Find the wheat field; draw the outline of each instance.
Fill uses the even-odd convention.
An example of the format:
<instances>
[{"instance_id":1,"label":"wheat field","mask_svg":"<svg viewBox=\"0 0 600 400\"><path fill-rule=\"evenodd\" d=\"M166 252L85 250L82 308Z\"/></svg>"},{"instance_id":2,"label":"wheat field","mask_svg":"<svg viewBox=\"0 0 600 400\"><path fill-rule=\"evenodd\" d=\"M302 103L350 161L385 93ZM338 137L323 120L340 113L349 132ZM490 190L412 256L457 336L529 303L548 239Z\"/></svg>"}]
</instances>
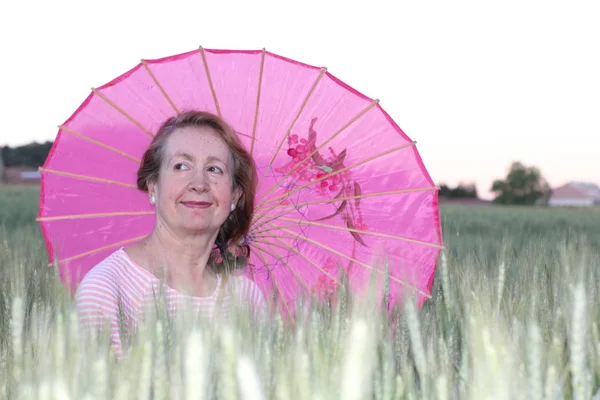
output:
<instances>
[{"instance_id":1,"label":"wheat field","mask_svg":"<svg viewBox=\"0 0 600 400\"><path fill-rule=\"evenodd\" d=\"M600 399L600 211L594 210L478 206L443 206L441 210L445 247L433 288L432 298L419 311L409 301L390 318L368 299L355 300L344 290L336 307L316 307L301 316L302 322L290 327L277 317L261 322L234 310L230 321L166 320L160 312L148 320L132 343L130 355L122 361L113 360L105 335L92 338L80 336L70 296L66 293L48 262L36 217L39 192L31 187L0 188L0 399L419 399Z\"/></svg>"}]
</instances>

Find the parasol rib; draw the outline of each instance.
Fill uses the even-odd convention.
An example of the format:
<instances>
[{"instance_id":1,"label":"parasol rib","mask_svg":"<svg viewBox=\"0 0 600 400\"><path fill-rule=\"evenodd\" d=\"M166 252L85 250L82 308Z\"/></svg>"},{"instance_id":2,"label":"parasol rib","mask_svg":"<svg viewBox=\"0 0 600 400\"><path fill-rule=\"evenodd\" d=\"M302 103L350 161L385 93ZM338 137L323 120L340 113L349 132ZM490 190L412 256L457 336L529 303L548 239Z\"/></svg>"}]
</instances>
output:
<instances>
[{"instance_id":1,"label":"parasol rib","mask_svg":"<svg viewBox=\"0 0 600 400\"><path fill-rule=\"evenodd\" d=\"M145 235L134 238L125 240L105 246L98 248L82 253L57 261L60 263L70 261L103 251L112 248L140 240L148 236L149 235ZM52 267L53 263L50 263L48 265Z\"/></svg>"},{"instance_id":2,"label":"parasol rib","mask_svg":"<svg viewBox=\"0 0 600 400\"><path fill-rule=\"evenodd\" d=\"M116 185L130 188L137 189L137 185L128 184L120 182L114 181L83 175L47 169L40 167L39 170L41 172L48 173L56 175L65 176L71 177L84 180Z\"/></svg>"},{"instance_id":3,"label":"parasol rib","mask_svg":"<svg viewBox=\"0 0 600 400\"><path fill-rule=\"evenodd\" d=\"M124 116L130 121L140 128L143 131L151 137L155 136L140 123L122 109L110 100L104 95L94 88L92 88L92 91L113 108Z\"/></svg>"},{"instance_id":4,"label":"parasol rib","mask_svg":"<svg viewBox=\"0 0 600 400\"><path fill-rule=\"evenodd\" d=\"M310 293L310 291L306 284L300 277L297 273L281 255L273 248L274 253L269 252L262 246L255 244L255 248L259 249L263 252L282 262L286 267L294 276L299 284L302 286L306 293ZM267 245L270 243L263 242L259 242Z\"/></svg>"},{"instance_id":5,"label":"parasol rib","mask_svg":"<svg viewBox=\"0 0 600 400\"><path fill-rule=\"evenodd\" d=\"M272 165L285 141L291 132L296 123L309 100L322 78L325 74L328 68L323 67L304 100L296 115L277 148L275 153L269 163L269 167Z\"/></svg>"},{"instance_id":6,"label":"parasol rib","mask_svg":"<svg viewBox=\"0 0 600 400\"><path fill-rule=\"evenodd\" d=\"M265 56L266 50L263 48L261 56L261 62L260 66L259 79L257 95L253 126L252 134L251 147L250 152L252 155L255 143L256 130L257 126L259 110L260 101L261 95L262 81L263 77L264 67Z\"/></svg>"},{"instance_id":7,"label":"parasol rib","mask_svg":"<svg viewBox=\"0 0 600 400\"><path fill-rule=\"evenodd\" d=\"M180 114L180 112L166 92L155 76L150 69L145 60L141 60L141 62L148 73L161 92L174 110L176 114Z\"/></svg>"},{"instance_id":8,"label":"parasol rib","mask_svg":"<svg viewBox=\"0 0 600 400\"><path fill-rule=\"evenodd\" d=\"M382 192L375 192L353 196L343 197L339 197L332 199L324 199L306 202L282 204L279 204L273 208L284 208L291 207L290 209L271 217L271 218L258 224L258 218L255 222L253 229L259 228L265 224L285 215L297 210L297 208L312 205L329 203L352 200L374 197L415 192L435 190L439 190L439 186L432 186L434 187L413 188Z\"/></svg>"},{"instance_id":9,"label":"parasol rib","mask_svg":"<svg viewBox=\"0 0 600 400\"><path fill-rule=\"evenodd\" d=\"M156 213L153 211L132 211L128 212L113 212L105 213L83 214L77 214L57 216L45 217L40 217L36 218L36 221L43 221L47 222L49 221L66 220L75 219L96 218L101 217L124 216L128 216L151 215Z\"/></svg>"},{"instance_id":10,"label":"parasol rib","mask_svg":"<svg viewBox=\"0 0 600 400\"><path fill-rule=\"evenodd\" d=\"M327 272L320 267L316 262L310 259L300 252L281 240L277 240L282 244L278 244L261 239L269 237L280 238L286 238L295 239L292 237L285 237L281 235L262 235L256 237L255 241L261 243L273 246L279 247L286 250L291 251L303 258L317 269L322 273L332 280L334 283L339 284L339 282Z\"/></svg>"},{"instance_id":11,"label":"parasol rib","mask_svg":"<svg viewBox=\"0 0 600 400\"><path fill-rule=\"evenodd\" d=\"M321 248L346 259L353 262L358 264L368 269L379 273L385 275L385 272L379 270L379 269L371 267L371 266L361 261L336 250L327 246L317 242L309 238L301 236L294 232L284 228L279 230L291 234L297 234L297 239L305 241ZM394 281L419 293L428 298L432 297L419 289L405 282L400 279L395 277L390 274L389 278Z\"/></svg>"},{"instance_id":12,"label":"parasol rib","mask_svg":"<svg viewBox=\"0 0 600 400\"><path fill-rule=\"evenodd\" d=\"M337 131L331 136L317 147L309 154L302 160L296 163L292 169L288 172L270 188L263 194L259 200L261 203L260 207L264 203L263 199L279 187L282 181L283 181L299 168L300 166L308 160L315 154L319 152L323 147L335 138L340 134L347 128L359 119L380 102L377 98L345 124Z\"/></svg>"},{"instance_id":13,"label":"parasol rib","mask_svg":"<svg viewBox=\"0 0 600 400\"><path fill-rule=\"evenodd\" d=\"M414 146L417 143L414 141L407 144L394 148L388 150L384 152L338 170L334 171L314 180L299 187L289 192L275 197L269 200L265 200L258 208L259 212L264 206L269 207L264 212L260 213L256 219L256 223L268 213L278 206L277 204L269 206L267 205L276 202L292 195L305 188L329 178L337 175L376 159L408 147Z\"/></svg>"},{"instance_id":14,"label":"parasol rib","mask_svg":"<svg viewBox=\"0 0 600 400\"><path fill-rule=\"evenodd\" d=\"M63 125L58 128L72 135L106 149L116 153L140 164L141 160L130 155L117 149L97 141L81 134L74 131L67 127Z\"/></svg>"},{"instance_id":15,"label":"parasol rib","mask_svg":"<svg viewBox=\"0 0 600 400\"><path fill-rule=\"evenodd\" d=\"M258 250L256 254L257 256L263 263L268 270L275 288L280 295L282 301L289 316L293 315L289 309L289 308L283 292L279 285L278 281L272 271L265 259L261 249L257 248L257 250Z\"/></svg>"},{"instance_id":16,"label":"parasol rib","mask_svg":"<svg viewBox=\"0 0 600 400\"><path fill-rule=\"evenodd\" d=\"M221 112L218 101L216 93L211 77L208 65L205 54L204 49L201 45L199 49L202 57L203 64L205 72L209 85L215 105L217 112L218 116L221 117Z\"/></svg>"},{"instance_id":17,"label":"parasol rib","mask_svg":"<svg viewBox=\"0 0 600 400\"><path fill-rule=\"evenodd\" d=\"M443 249L445 247L437 244L421 241L400 236L393 235L362 230L340 226L305 220L297 220L283 217L279 219L287 222L292 222L296 224L303 225L314 226L321 227L362 234L379 237L392 239L409 242L422 245L427 246ZM291 225L296 226L298 225Z\"/></svg>"}]
</instances>

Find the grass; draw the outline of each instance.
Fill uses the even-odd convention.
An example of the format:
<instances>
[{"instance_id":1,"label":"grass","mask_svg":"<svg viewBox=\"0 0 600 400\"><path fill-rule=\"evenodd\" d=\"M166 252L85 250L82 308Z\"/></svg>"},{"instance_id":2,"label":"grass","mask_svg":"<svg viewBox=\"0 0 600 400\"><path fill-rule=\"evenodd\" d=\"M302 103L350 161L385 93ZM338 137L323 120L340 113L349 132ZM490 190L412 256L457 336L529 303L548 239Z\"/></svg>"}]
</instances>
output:
<instances>
[{"instance_id":1,"label":"grass","mask_svg":"<svg viewBox=\"0 0 600 400\"><path fill-rule=\"evenodd\" d=\"M538 208L443 206L442 217L446 249L433 288L433 298L418 312L409 301L392 320L368 301L358 302L346 294L347 306L339 306L331 312L322 307L305 316L306 323L290 328L277 318L260 324L239 313L229 322L179 324L157 316L141 330L130 356L119 364L112 360L103 336L92 342L79 341L72 305L52 269L48 267L42 238L36 221L38 193L34 188L0 189L0 398L58 397L63 398L211 398L228 399L482 399L581 399L600 398L600 212L596 210L559 210Z\"/></svg>"}]
</instances>

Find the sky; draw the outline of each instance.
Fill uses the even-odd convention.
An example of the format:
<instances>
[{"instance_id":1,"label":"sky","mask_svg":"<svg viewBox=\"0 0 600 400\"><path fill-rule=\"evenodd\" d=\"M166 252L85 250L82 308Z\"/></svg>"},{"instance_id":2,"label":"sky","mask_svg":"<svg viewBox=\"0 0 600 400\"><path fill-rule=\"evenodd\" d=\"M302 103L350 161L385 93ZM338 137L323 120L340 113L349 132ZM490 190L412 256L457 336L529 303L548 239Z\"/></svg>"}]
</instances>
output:
<instances>
[{"instance_id":1,"label":"sky","mask_svg":"<svg viewBox=\"0 0 600 400\"><path fill-rule=\"evenodd\" d=\"M380 99L380 104L413 141L434 181L439 184L476 183L481 198L490 198L492 181L504 178L512 161L538 167L553 188L570 180L600 182L600 1L419 1L248 1L110 0L98 1L0 1L0 100L4 128L0 134L0 146L54 140L58 125L65 121L89 94L91 87L98 87L137 65L142 58L159 58L204 47L218 49L263 49L316 66L326 66L329 72L367 96Z\"/></svg>"}]
</instances>

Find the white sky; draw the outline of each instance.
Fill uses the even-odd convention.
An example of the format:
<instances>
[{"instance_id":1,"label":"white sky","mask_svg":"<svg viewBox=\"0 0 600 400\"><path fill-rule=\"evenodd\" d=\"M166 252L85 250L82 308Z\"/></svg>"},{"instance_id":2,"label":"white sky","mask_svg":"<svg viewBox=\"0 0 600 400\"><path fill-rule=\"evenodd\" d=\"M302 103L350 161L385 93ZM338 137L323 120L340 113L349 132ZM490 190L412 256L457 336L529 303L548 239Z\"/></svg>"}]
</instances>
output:
<instances>
[{"instance_id":1,"label":"white sky","mask_svg":"<svg viewBox=\"0 0 600 400\"><path fill-rule=\"evenodd\" d=\"M266 50L313 65L328 67L328 71L366 95L381 100L381 105L414 141L436 183L477 182L480 194L486 198L493 179L504 177L511 160L537 166L554 187L570 180L600 181L600 2L591 1L443 1L270 1L131 1L4 0L0 2L0 100L3 126L0 145L14 145L55 139L57 125L65 121L88 95L91 87L98 87L136 65L143 58L158 58L195 49L200 45L209 48Z\"/></svg>"}]
</instances>

